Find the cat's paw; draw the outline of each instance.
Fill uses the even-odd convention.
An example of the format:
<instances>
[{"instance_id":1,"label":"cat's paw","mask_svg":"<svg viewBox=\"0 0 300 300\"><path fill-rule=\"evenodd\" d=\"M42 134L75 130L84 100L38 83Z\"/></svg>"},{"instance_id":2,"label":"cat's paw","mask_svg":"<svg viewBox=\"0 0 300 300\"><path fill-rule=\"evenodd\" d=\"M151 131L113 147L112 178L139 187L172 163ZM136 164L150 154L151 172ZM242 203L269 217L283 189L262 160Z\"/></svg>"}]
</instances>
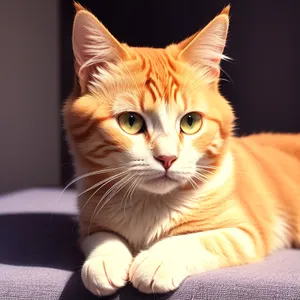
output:
<instances>
[{"instance_id":1,"label":"cat's paw","mask_svg":"<svg viewBox=\"0 0 300 300\"><path fill-rule=\"evenodd\" d=\"M98 296L103 296L110 295L117 291L121 287L125 286L128 280L128 272L132 261L132 257L128 255L120 259L115 255L108 255L104 256L97 256L86 260L82 268L82 280L85 286L89 291Z\"/></svg>"},{"instance_id":2,"label":"cat's paw","mask_svg":"<svg viewBox=\"0 0 300 300\"><path fill-rule=\"evenodd\" d=\"M175 250L174 249L170 251L155 251L158 249L152 249L142 252L136 257L131 266L129 273L130 280L135 288L145 293L163 293L174 290L179 287L182 281L190 275L186 263L182 259L182 257L178 257L170 252Z\"/></svg>"}]
</instances>

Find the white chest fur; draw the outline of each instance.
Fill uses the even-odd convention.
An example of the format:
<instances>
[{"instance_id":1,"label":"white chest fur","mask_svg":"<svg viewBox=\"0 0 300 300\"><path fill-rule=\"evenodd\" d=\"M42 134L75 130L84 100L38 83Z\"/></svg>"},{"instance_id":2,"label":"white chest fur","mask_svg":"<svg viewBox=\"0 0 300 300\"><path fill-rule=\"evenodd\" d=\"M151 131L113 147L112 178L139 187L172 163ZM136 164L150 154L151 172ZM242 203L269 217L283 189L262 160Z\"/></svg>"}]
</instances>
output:
<instances>
[{"instance_id":1,"label":"white chest fur","mask_svg":"<svg viewBox=\"0 0 300 300\"><path fill-rule=\"evenodd\" d=\"M112 202L97 215L96 221L99 225L118 233L127 239L133 249L138 250L146 248L166 234L174 223L183 218L186 213L196 205L196 200L193 201L193 195L187 198L178 193L177 195L159 196L150 197L146 192L137 192L134 196L132 200L127 202L126 207L122 201L122 197L113 199Z\"/></svg>"}]
</instances>

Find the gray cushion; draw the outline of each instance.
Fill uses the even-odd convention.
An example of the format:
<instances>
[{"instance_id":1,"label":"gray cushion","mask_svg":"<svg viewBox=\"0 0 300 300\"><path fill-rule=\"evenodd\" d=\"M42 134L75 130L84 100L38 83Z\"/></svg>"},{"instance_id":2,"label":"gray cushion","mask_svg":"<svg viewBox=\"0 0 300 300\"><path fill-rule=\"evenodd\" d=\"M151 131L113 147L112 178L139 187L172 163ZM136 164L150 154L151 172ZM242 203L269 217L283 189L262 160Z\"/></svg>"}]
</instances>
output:
<instances>
[{"instance_id":1,"label":"gray cushion","mask_svg":"<svg viewBox=\"0 0 300 300\"><path fill-rule=\"evenodd\" d=\"M45 299L50 300L55 299L86 300L99 299L92 295L83 287L80 277L80 268L84 258L78 247L77 240L76 209L76 202L74 192L67 191L58 202L58 198L60 191L55 189L31 189L0 196L0 299L27 299L34 300ZM123 300L152 299L190 300L205 299L227 300L244 299L273 299L300 299L300 251L291 249L280 251L269 257L263 262L251 265L208 272L188 278L178 290L167 295L143 295L130 286L125 287L120 293L106 299Z\"/></svg>"}]
</instances>

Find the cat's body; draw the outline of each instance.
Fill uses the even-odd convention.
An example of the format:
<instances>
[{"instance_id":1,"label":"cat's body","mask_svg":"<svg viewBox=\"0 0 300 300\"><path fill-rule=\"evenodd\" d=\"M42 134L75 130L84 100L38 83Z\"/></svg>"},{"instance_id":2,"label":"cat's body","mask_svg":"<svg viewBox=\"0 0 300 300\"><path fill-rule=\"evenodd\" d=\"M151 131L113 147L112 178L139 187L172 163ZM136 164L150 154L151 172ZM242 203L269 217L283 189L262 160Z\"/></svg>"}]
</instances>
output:
<instances>
[{"instance_id":1,"label":"cat's body","mask_svg":"<svg viewBox=\"0 0 300 300\"><path fill-rule=\"evenodd\" d=\"M130 280L136 288L148 293L169 291L177 287L186 277L202 271L259 261L277 249L300 245L300 134L263 134L240 138L233 137L232 131L234 116L230 106L218 91L219 65L227 34L229 9L227 8L202 31L177 45L172 45L164 49L134 48L118 43L94 16L77 5L78 12L74 24L73 44L76 61L75 67L79 82L64 109L65 124L72 152L74 156L77 176L81 176L78 185L80 217L80 231L83 250L87 257L82 272L82 279L88 289L98 295L111 294Z\"/></svg>"},{"instance_id":2,"label":"cat's body","mask_svg":"<svg viewBox=\"0 0 300 300\"><path fill-rule=\"evenodd\" d=\"M142 191L135 192L133 197L124 202L124 193L117 195L103 207L91 225L90 218L103 193L93 197L88 208L83 209L81 216L82 226L82 234L86 235L88 231L97 232L104 230L113 231L122 236L127 240L133 250L138 251L149 247L158 240L168 236L182 233L203 231L240 225L255 229L260 228L260 233L257 237L259 244L263 242L266 248L260 250L264 255L282 247L289 247L293 244L300 246L300 134L261 134L240 138L232 138L230 154L222 166L222 175L216 174L212 181L215 189L214 194L219 195L219 199L214 196L217 205L207 210L207 204L201 195L202 190L176 191L164 196L147 194ZM90 194L82 198L79 206L80 210L89 198ZM88 182L79 192L83 191L93 184ZM226 179L226 171L230 175L224 183L217 182ZM227 208L232 205L232 209Z\"/></svg>"}]
</instances>

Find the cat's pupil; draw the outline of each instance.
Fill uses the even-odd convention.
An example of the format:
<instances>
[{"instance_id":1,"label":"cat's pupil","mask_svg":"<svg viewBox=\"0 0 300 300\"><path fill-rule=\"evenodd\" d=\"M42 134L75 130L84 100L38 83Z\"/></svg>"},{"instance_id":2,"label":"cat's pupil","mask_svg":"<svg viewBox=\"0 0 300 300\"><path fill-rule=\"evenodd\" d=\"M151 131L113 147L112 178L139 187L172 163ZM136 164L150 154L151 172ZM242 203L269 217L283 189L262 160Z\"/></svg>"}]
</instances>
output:
<instances>
[{"instance_id":1,"label":"cat's pupil","mask_svg":"<svg viewBox=\"0 0 300 300\"><path fill-rule=\"evenodd\" d=\"M193 122L193 117L190 115L188 115L188 117L187 122L189 126L192 126Z\"/></svg>"},{"instance_id":2,"label":"cat's pupil","mask_svg":"<svg viewBox=\"0 0 300 300\"><path fill-rule=\"evenodd\" d=\"M129 125L132 127L134 125L135 119L134 115L131 114L129 117Z\"/></svg>"}]
</instances>

